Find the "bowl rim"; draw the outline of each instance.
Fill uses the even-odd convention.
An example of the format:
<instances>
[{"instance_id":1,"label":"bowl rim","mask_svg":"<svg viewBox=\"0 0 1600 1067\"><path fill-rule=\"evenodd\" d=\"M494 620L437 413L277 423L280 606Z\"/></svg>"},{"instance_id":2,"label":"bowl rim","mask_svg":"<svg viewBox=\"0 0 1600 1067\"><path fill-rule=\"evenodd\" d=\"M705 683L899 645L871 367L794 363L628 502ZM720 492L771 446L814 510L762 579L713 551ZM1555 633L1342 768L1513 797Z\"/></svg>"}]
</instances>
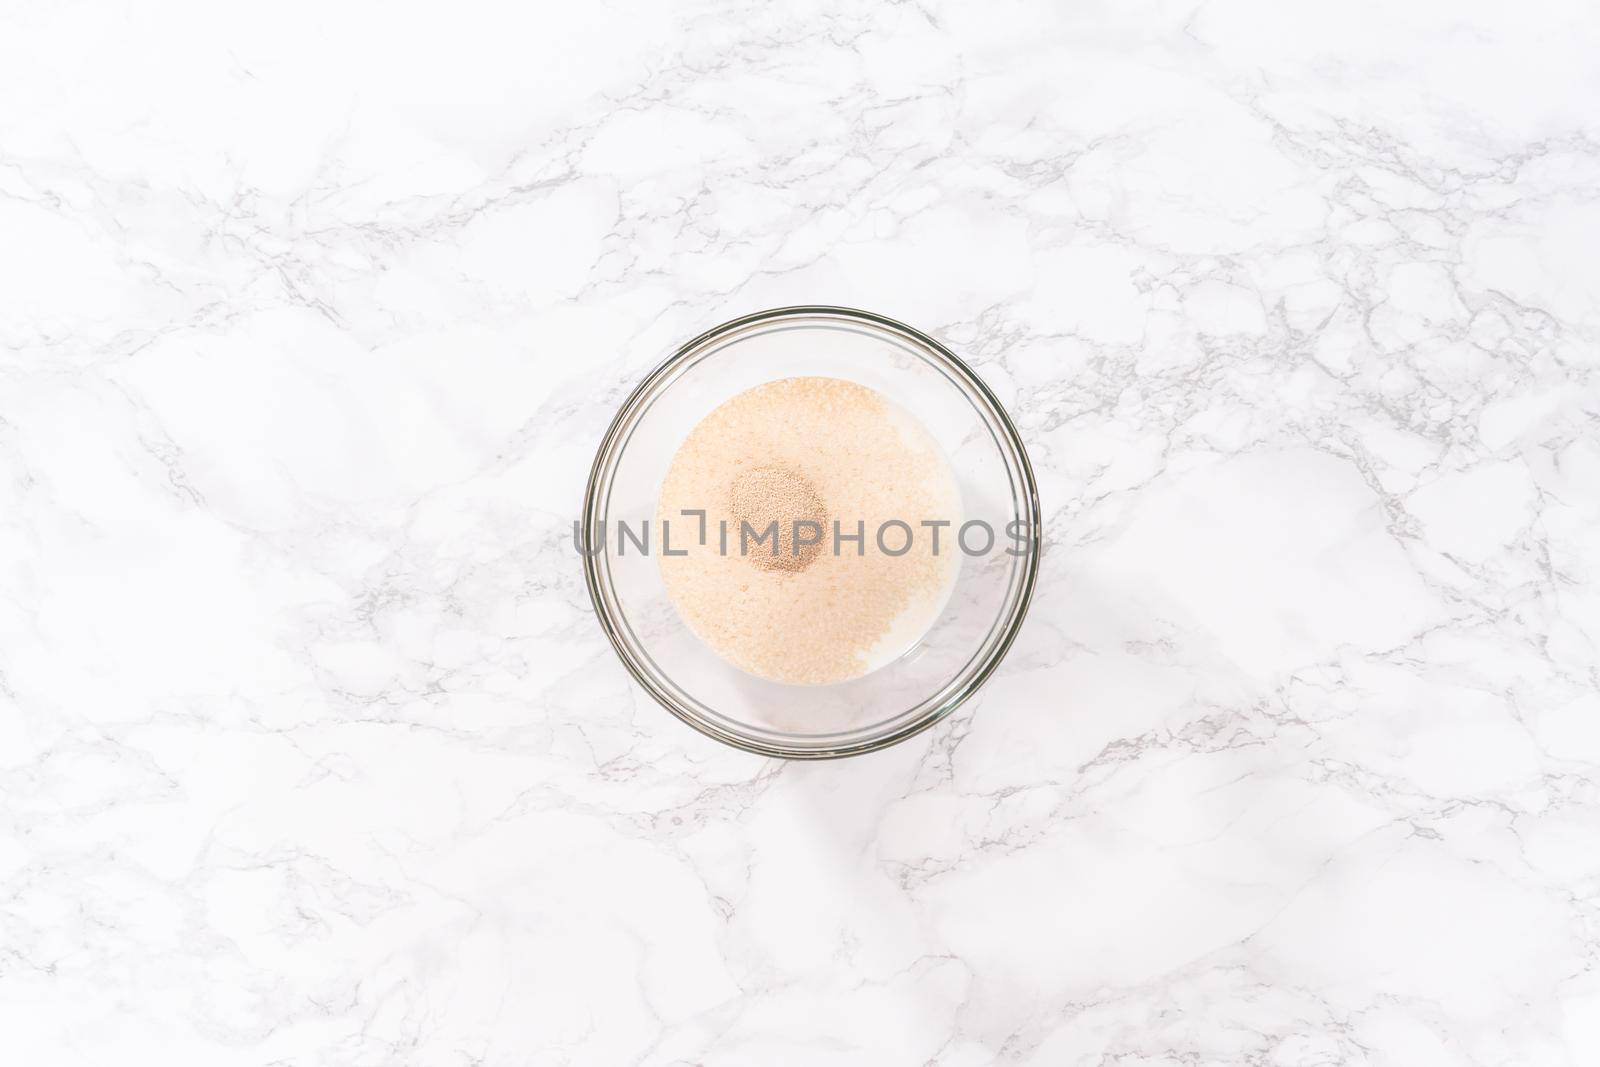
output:
<instances>
[{"instance_id":1,"label":"bowl rim","mask_svg":"<svg viewBox=\"0 0 1600 1067\"><path fill-rule=\"evenodd\" d=\"M969 680L934 708L886 733L831 747L793 746L753 739L706 720L663 690L626 642L600 588L598 552L580 551L586 584L596 617L623 666L656 702L699 733L737 749L757 755L794 760L837 759L882 750L933 727L973 696L1001 664L1025 621L1036 586L1042 547L1042 533L1036 480L1026 447L1010 416L995 394L968 364L937 339L902 322L874 312L836 305L793 305L754 312L720 323L679 346L640 381L619 407L598 446L585 489L582 524L582 546L593 546L602 475L639 406L684 360L718 338L756 324L779 319L819 316L853 320L905 335L944 360L965 385L984 398L1017 460L1031 536L1021 588L997 644Z\"/></svg>"}]
</instances>

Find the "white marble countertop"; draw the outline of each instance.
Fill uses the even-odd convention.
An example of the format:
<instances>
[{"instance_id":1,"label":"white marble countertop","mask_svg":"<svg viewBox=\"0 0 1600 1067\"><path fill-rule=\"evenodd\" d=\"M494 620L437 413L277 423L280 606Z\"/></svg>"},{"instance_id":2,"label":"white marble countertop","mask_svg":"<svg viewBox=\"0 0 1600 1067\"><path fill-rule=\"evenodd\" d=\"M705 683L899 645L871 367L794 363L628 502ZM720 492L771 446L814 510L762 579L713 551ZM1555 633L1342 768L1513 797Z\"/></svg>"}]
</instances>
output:
<instances>
[{"instance_id":1,"label":"white marble countertop","mask_svg":"<svg viewBox=\"0 0 1600 1067\"><path fill-rule=\"evenodd\" d=\"M1600 13L1581 3L748 4L23 4L0 14L0 1044L14 1065L992 1064L1582 1065L1600 1064L1600 393ZM1012 410L1038 469L1049 543L1029 624L991 684L948 722L884 754L832 764L777 764L718 746L666 716L628 680L594 622L568 535L595 443L626 390L677 342L740 312L813 301L868 307L931 331L969 359Z\"/></svg>"}]
</instances>

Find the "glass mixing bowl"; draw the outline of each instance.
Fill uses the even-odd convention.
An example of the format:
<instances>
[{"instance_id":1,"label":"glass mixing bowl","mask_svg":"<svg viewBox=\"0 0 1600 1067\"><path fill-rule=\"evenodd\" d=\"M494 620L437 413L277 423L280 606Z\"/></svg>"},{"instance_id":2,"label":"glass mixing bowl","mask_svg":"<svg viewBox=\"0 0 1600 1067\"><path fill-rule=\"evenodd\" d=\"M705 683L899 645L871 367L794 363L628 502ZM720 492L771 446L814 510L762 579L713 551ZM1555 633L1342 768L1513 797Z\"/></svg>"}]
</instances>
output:
<instances>
[{"instance_id":1,"label":"glass mixing bowl","mask_svg":"<svg viewBox=\"0 0 1600 1067\"><path fill-rule=\"evenodd\" d=\"M588 484L582 521L586 582L599 619L622 662L652 697L676 716L706 735L749 752L784 758L833 758L870 752L903 740L941 720L975 692L998 666L1020 628L1037 578L1041 516L1035 482L1022 441L996 398L972 370L939 342L912 328L874 313L837 307L809 306L761 311L718 326L685 344L644 379L623 404L600 445ZM663 477L679 445L706 414L738 393L768 381L803 375L848 379L879 391L921 422L950 462L960 490L965 522L983 521L996 534L993 550L963 557L946 605L928 632L902 656L861 678L823 686L790 686L744 673L707 648L680 619L659 573L657 559L617 540L618 520L635 529L654 518ZM973 527L967 542L974 551L983 546L982 527Z\"/></svg>"}]
</instances>

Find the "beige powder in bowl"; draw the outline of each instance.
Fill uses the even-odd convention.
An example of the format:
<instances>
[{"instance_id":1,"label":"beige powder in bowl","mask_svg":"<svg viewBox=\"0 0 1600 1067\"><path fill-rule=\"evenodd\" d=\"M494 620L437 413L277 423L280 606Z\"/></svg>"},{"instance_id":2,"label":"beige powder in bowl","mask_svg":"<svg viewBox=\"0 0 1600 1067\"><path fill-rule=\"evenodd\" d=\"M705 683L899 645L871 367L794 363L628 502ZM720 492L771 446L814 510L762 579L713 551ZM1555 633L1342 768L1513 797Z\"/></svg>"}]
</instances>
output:
<instances>
[{"instance_id":1,"label":"beige powder in bowl","mask_svg":"<svg viewBox=\"0 0 1600 1067\"><path fill-rule=\"evenodd\" d=\"M657 556L667 591L690 630L724 659L750 674L790 684L828 684L862 676L901 655L921 638L941 611L959 565L960 497L952 471L935 442L917 422L871 388L833 377L804 377L773 381L738 394L705 416L676 451L664 481L656 523L671 534ZM756 540L776 522L777 537ZM923 522L948 522L936 530Z\"/></svg>"}]
</instances>

